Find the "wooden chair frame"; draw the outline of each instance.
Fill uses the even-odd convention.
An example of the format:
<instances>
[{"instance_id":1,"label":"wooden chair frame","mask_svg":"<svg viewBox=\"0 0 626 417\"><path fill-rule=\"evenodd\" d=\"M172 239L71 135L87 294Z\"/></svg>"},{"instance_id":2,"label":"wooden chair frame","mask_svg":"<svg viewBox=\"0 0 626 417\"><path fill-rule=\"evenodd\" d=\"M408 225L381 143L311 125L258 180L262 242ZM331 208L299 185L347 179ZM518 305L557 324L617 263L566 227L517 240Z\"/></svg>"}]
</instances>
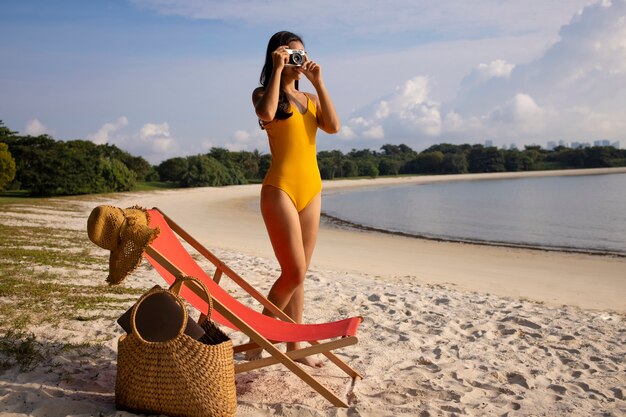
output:
<instances>
[{"instance_id":1,"label":"wooden chair frame","mask_svg":"<svg viewBox=\"0 0 626 417\"><path fill-rule=\"evenodd\" d=\"M352 383L358 378L363 377L331 351L338 348L356 344L358 340L356 336L347 336L321 343L314 340L308 341L312 346L294 351L282 352L274 344L282 341L270 341L253 328L253 324L246 322L231 311L218 299L213 296L213 308L250 338L251 342L234 347L235 353L241 352L260 347L269 353L270 357L246 362L235 365L235 372L240 373L280 363L294 373L335 406L340 407L348 407L347 403L332 392L297 364L294 360L320 353L324 355L344 372L352 378ZM164 213L156 207L152 210L158 211L175 234L186 242L216 267L213 278L217 285L225 274L229 278L278 318L284 321L294 323L290 317L276 306L187 232ZM176 278L187 275L164 255L151 246L146 249L146 254ZM202 292L195 286L188 287L202 298Z\"/></svg>"}]
</instances>

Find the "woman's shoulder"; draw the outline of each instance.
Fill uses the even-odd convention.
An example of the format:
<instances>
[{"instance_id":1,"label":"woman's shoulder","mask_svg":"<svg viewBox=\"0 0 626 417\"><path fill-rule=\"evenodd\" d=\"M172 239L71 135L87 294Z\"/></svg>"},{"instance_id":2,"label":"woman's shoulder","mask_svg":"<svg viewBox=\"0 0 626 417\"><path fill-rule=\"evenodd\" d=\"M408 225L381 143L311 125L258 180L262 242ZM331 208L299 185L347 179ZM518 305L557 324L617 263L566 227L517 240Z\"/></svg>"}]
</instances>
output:
<instances>
[{"instance_id":1,"label":"woman's shoulder","mask_svg":"<svg viewBox=\"0 0 626 417\"><path fill-rule=\"evenodd\" d=\"M265 91L265 88L262 86L255 88L252 93L253 102L254 101L255 101L263 95Z\"/></svg>"}]
</instances>

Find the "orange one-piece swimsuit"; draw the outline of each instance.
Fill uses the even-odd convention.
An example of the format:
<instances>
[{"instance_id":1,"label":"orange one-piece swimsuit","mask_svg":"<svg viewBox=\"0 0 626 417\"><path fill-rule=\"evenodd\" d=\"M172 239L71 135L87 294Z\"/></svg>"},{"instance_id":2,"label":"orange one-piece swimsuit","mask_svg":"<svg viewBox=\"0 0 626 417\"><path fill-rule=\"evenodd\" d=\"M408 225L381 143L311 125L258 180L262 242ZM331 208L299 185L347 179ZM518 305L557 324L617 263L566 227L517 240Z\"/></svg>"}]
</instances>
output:
<instances>
[{"instance_id":1,"label":"orange one-piece swimsuit","mask_svg":"<svg viewBox=\"0 0 626 417\"><path fill-rule=\"evenodd\" d=\"M264 126L268 135L272 160L271 165L264 179L263 184L273 186L282 190L290 197L298 212L302 211L322 189L321 178L317 162L316 145L317 120L316 115L316 107L313 101L307 95L307 108L303 114L291 103L290 110L293 114L285 120L275 119Z\"/></svg>"}]
</instances>

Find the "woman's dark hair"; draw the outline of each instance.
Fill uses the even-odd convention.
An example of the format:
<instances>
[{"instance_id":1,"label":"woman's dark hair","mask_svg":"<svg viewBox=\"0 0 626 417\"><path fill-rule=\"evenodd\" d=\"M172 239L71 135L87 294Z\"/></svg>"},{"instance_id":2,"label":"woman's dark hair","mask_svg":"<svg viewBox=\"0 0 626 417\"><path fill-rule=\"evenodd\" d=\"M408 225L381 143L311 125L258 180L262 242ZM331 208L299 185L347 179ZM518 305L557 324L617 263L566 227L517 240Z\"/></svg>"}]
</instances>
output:
<instances>
[{"instance_id":1,"label":"woman's dark hair","mask_svg":"<svg viewBox=\"0 0 626 417\"><path fill-rule=\"evenodd\" d=\"M271 77L273 70L273 63L272 54L279 46L287 45L293 41L299 41L304 45L302 38L300 36L288 31L281 31L274 34L269 40L264 65L260 77L260 83L265 89ZM292 114L289 110L289 101L282 89L279 94L278 107L275 116L276 119L283 120L289 118ZM297 90L298 88L298 80L294 83Z\"/></svg>"}]
</instances>

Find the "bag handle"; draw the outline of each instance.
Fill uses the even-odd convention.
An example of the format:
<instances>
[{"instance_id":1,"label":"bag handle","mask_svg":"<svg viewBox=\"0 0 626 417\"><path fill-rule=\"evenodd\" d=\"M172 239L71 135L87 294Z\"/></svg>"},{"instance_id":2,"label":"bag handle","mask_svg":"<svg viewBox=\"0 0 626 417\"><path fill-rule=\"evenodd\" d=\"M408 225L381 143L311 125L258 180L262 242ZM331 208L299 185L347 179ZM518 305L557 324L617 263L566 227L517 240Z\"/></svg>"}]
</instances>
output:
<instances>
[{"instance_id":1,"label":"bag handle","mask_svg":"<svg viewBox=\"0 0 626 417\"><path fill-rule=\"evenodd\" d=\"M175 294L159 287L155 287L143 294L133 307L131 314L130 322L132 333L136 335L141 342L146 343L162 343L160 342L151 342L144 339L139 332L136 325L136 317L138 309L141 303L154 294L159 293L166 293L177 301L180 306L183 313L183 320L180 328L175 338L180 337L185 331L188 319L188 316L185 304L181 298Z\"/></svg>"},{"instance_id":2,"label":"bag handle","mask_svg":"<svg viewBox=\"0 0 626 417\"><path fill-rule=\"evenodd\" d=\"M169 290L176 295L179 296L182 289L183 284L185 284L195 293L199 296L207 303L208 309L206 316L207 320L210 319L213 308L212 298L208 289L204 283L197 278L190 276L181 276L176 279L176 281L170 286ZM199 288L200 292L195 291L191 288L190 284L194 284Z\"/></svg>"}]
</instances>

